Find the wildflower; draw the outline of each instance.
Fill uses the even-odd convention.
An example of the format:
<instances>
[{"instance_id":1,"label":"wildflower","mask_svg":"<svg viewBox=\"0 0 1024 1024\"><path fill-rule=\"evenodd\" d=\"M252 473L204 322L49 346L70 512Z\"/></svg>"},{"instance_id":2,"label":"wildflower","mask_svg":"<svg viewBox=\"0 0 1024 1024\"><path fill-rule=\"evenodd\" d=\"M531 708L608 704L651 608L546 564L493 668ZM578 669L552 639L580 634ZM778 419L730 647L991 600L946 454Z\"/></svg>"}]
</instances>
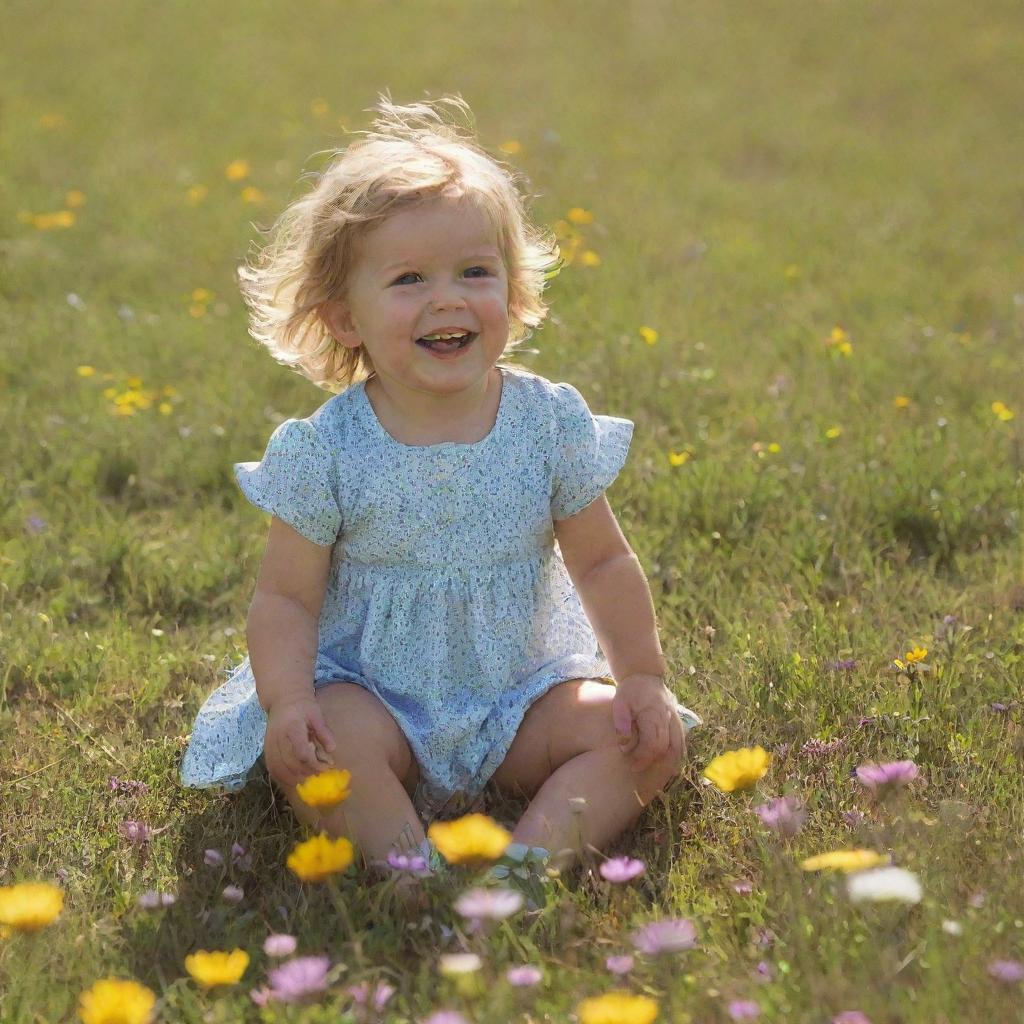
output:
<instances>
[{"instance_id":1,"label":"wildflower","mask_svg":"<svg viewBox=\"0 0 1024 1024\"><path fill-rule=\"evenodd\" d=\"M607 957L606 962L606 967L609 972L618 976L623 976L629 973L633 968L635 962L633 957L629 955L612 955Z\"/></svg>"},{"instance_id":2,"label":"wildflower","mask_svg":"<svg viewBox=\"0 0 1024 1024\"><path fill-rule=\"evenodd\" d=\"M724 753L714 758L705 770L704 776L724 793L751 787L766 774L771 757L761 746L750 748L742 748Z\"/></svg>"},{"instance_id":3,"label":"wildflower","mask_svg":"<svg viewBox=\"0 0 1024 1024\"><path fill-rule=\"evenodd\" d=\"M241 190L240 197L243 202L254 204L262 203L265 199L265 194L259 189L254 186L247 186Z\"/></svg>"},{"instance_id":4,"label":"wildflower","mask_svg":"<svg viewBox=\"0 0 1024 1024\"><path fill-rule=\"evenodd\" d=\"M137 904L141 909L150 910L172 906L176 901L176 897L170 893L160 893L153 889L144 891L138 898Z\"/></svg>"},{"instance_id":5,"label":"wildflower","mask_svg":"<svg viewBox=\"0 0 1024 1024\"><path fill-rule=\"evenodd\" d=\"M243 159L237 159L229 163L225 168L225 176L230 181L237 181L246 178L250 172L250 166L248 162Z\"/></svg>"},{"instance_id":6,"label":"wildflower","mask_svg":"<svg viewBox=\"0 0 1024 1024\"><path fill-rule=\"evenodd\" d=\"M156 994L148 988L133 980L122 980L107 978L96 982L79 996L79 1015L84 1024L146 1024L151 1018L156 1001Z\"/></svg>"},{"instance_id":7,"label":"wildflower","mask_svg":"<svg viewBox=\"0 0 1024 1024\"><path fill-rule=\"evenodd\" d=\"M865 821L865 816L859 809L853 809L842 812L841 816L846 824L851 828L859 827Z\"/></svg>"},{"instance_id":8,"label":"wildflower","mask_svg":"<svg viewBox=\"0 0 1024 1024\"><path fill-rule=\"evenodd\" d=\"M500 857L511 841L511 834L487 816L479 813L472 813L449 822L436 822L428 827L428 836L447 861L454 864L474 864L491 862Z\"/></svg>"},{"instance_id":9,"label":"wildflower","mask_svg":"<svg viewBox=\"0 0 1024 1024\"><path fill-rule=\"evenodd\" d=\"M806 812L800 801L794 797L786 796L773 799L764 804L755 807L754 811L768 828L785 838L791 838L799 832L806 820Z\"/></svg>"},{"instance_id":10,"label":"wildflower","mask_svg":"<svg viewBox=\"0 0 1024 1024\"><path fill-rule=\"evenodd\" d=\"M345 837L334 839L323 833L297 844L287 858L287 866L302 880L308 882L319 882L336 873L344 871L350 866L354 858L354 850L351 842Z\"/></svg>"},{"instance_id":11,"label":"wildflower","mask_svg":"<svg viewBox=\"0 0 1024 1024\"><path fill-rule=\"evenodd\" d=\"M241 887L234 885L227 885L222 892L222 898L228 902L233 903L240 903L244 897L244 892Z\"/></svg>"},{"instance_id":12,"label":"wildflower","mask_svg":"<svg viewBox=\"0 0 1024 1024\"><path fill-rule=\"evenodd\" d=\"M397 872L407 872L416 876L423 876L431 873L425 857L418 854L403 854L393 849L387 856L387 865Z\"/></svg>"},{"instance_id":13,"label":"wildflower","mask_svg":"<svg viewBox=\"0 0 1024 1024\"><path fill-rule=\"evenodd\" d=\"M668 454L668 457L670 465L677 467L685 464L690 459L690 452L688 451L677 452L670 450Z\"/></svg>"},{"instance_id":14,"label":"wildflower","mask_svg":"<svg viewBox=\"0 0 1024 1024\"><path fill-rule=\"evenodd\" d=\"M748 880L740 879L731 883L732 889L739 895L750 895L753 891L754 888L753 883Z\"/></svg>"},{"instance_id":15,"label":"wildflower","mask_svg":"<svg viewBox=\"0 0 1024 1024\"><path fill-rule=\"evenodd\" d=\"M288 956L295 952L297 945L297 940L293 935L278 933L272 933L264 940L263 947L264 952L269 956L277 958Z\"/></svg>"},{"instance_id":16,"label":"wildflower","mask_svg":"<svg viewBox=\"0 0 1024 1024\"><path fill-rule=\"evenodd\" d=\"M941 924L942 931L946 934L956 937L962 936L963 932L963 928L959 921L948 919L944 919Z\"/></svg>"},{"instance_id":17,"label":"wildflower","mask_svg":"<svg viewBox=\"0 0 1024 1024\"><path fill-rule=\"evenodd\" d=\"M762 960L756 965L755 972L758 981L769 982L774 980L775 973L773 967L769 962Z\"/></svg>"},{"instance_id":18,"label":"wildflower","mask_svg":"<svg viewBox=\"0 0 1024 1024\"><path fill-rule=\"evenodd\" d=\"M834 425L825 430L825 437L828 439L835 439L842 435L842 427L838 425Z\"/></svg>"},{"instance_id":19,"label":"wildflower","mask_svg":"<svg viewBox=\"0 0 1024 1024\"><path fill-rule=\"evenodd\" d=\"M877 764L866 764L856 768L856 775L861 784L873 792L883 792L900 788L907 785L918 776L918 768L913 760L902 760L900 761Z\"/></svg>"},{"instance_id":20,"label":"wildflower","mask_svg":"<svg viewBox=\"0 0 1024 1024\"><path fill-rule=\"evenodd\" d=\"M696 930L693 922L687 919L668 919L647 924L632 934L631 939L635 948L648 955L677 952L691 949L696 946Z\"/></svg>"},{"instance_id":21,"label":"wildflower","mask_svg":"<svg viewBox=\"0 0 1024 1024\"><path fill-rule=\"evenodd\" d=\"M252 855L246 851L244 847L236 841L232 843L231 854L232 864L240 870L247 871L251 869L252 863Z\"/></svg>"},{"instance_id":22,"label":"wildflower","mask_svg":"<svg viewBox=\"0 0 1024 1024\"><path fill-rule=\"evenodd\" d=\"M130 819L122 822L121 829L122 835L132 843L132 845L139 847L144 846L151 838L153 834L152 828L144 822Z\"/></svg>"},{"instance_id":23,"label":"wildflower","mask_svg":"<svg viewBox=\"0 0 1024 1024\"><path fill-rule=\"evenodd\" d=\"M360 1006L366 1006L372 1002L373 1007L378 1013L382 1011L387 1003L394 994L396 988L384 982L380 982L371 990L369 982L363 982L349 986L346 990L355 1003Z\"/></svg>"},{"instance_id":24,"label":"wildflower","mask_svg":"<svg viewBox=\"0 0 1024 1024\"><path fill-rule=\"evenodd\" d=\"M567 211L566 216L568 220L574 224L589 224L593 222L594 217L592 212L580 207L572 207Z\"/></svg>"},{"instance_id":25,"label":"wildflower","mask_svg":"<svg viewBox=\"0 0 1024 1024\"><path fill-rule=\"evenodd\" d=\"M508 968L505 975L508 982L515 987L527 988L536 985L542 980L543 974L540 969L532 965L522 965Z\"/></svg>"},{"instance_id":26,"label":"wildflower","mask_svg":"<svg viewBox=\"0 0 1024 1024\"><path fill-rule=\"evenodd\" d=\"M728 1006L728 1011L729 1015L734 1021L749 1020L754 1019L760 1015L760 1007L758 1003L750 1000L732 1000Z\"/></svg>"},{"instance_id":27,"label":"wildflower","mask_svg":"<svg viewBox=\"0 0 1024 1024\"><path fill-rule=\"evenodd\" d=\"M188 973L205 988L238 983L249 963L249 955L243 949L237 948L229 952L200 950L185 957L184 965Z\"/></svg>"},{"instance_id":28,"label":"wildflower","mask_svg":"<svg viewBox=\"0 0 1024 1024\"><path fill-rule=\"evenodd\" d=\"M333 806L347 799L350 794L351 773L347 770L331 768L310 776L296 786L296 792L303 802L312 807L324 808Z\"/></svg>"},{"instance_id":29,"label":"wildflower","mask_svg":"<svg viewBox=\"0 0 1024 1024\"><path fill-rule=\"evenodd\" d=\"M875 867L886 862L886 858L874 851L865 849L853 849L828 852L813 856L802 861L800 866L804 871L837 870L848 872L853 872Z\"/></svg>"},{"instance_id":30,"label":"wildflower","mask_svg":"<svg viewBox=\"0 0 1024 1024\"><path fill-rule=\"evenodd\" d=\"M1000 421L1008 421L1014 419L1014 413L1001 401L998 400L991 403L991 409Z\"/></svg>"},{"instance_id":31,"label":"wildflower","mask_svg":"<svg viewBox=\"0 0 1024 1024\"><path fill-rule=\"evenodd\" d=\"M452 977L474 973L482 967L482 960L478 955L471 953L455 953L451 954L441 954L439 962L439 969L441 974L447 977Z\"/></svg>"},{"instance_id":32,"label":"wildflower","mask_svg":"<svg viewBox=\"0 0 1024 1024\"><path fill-rule=\"evenodd\" d=\"M658 1016L658 1004L653 1000L645 996L633 995L623 991L616 991L583 1000L576 1008L576 1013L581 1024L651 1024Z\"/></svg>"},{"instance_id":33,"label":"wildflower","mask_svg":"<svg viewBox=\"0 0 1024 1024\"><path fill-rule=\"evenodd\" d=\"M87 365L81 365L77 367L77 374L82 377L86 378L94 376L96 371L95 371L94 367Z\"/></svg>"},{"instance_id":34,"label":"wildflower","mask_svg":"<svg viewBox=\"0 0 1024 1024\"><path fill-rule=\"evenodd\" d=\"M48 883L34 882L24 882L7 887L0 887L0 926L8 926L20 931L36 931L53 922L63 910L64 895L61 889Z\"/></svg>"},{"instance_id":35,"label":"wildflower","mask_svg":"<svg viewBox=\"0 0 1024 1024\"><path fill-rule=\"evenodd\" d=\"M186 192L186 199L191 205L195 205L203 201L206 197L208 193L208 189L206 185L198 184L189 187Z\"/></svg>"},{"instance_id":36,"label":"wildflower","mask_svg":"<svg viewBox=\"0 0 1024 1024\"><path fill-rule=\"evenodd\" d=\"M429 1017L423 1020L420 1024L471 1024L462 1014L457 1011L451 1010L441 1010L434 1013Z\"/></svg>"},{"instance_id":37,"label":"wildflower","mask_svg":"<svg viewBox=\"0 0 1024 1024\"><path fill-rule=\"evenodd\" d=\"M224 858L222 853L216 849L211 848L204 850L204 864L211 867L219 867L224 865Z\"/></svg>"},{"instance_id":38,"label":"wildflower","mask_svg":"<svg viewBox=\"0 0 1024 1024\"><path fill-rule=\"evenodd\" d=\"M927 649L919 647L916 644L913 649L905 653L905 658L908 664L914 664L924 660L928 653Z\"/></svg>"},{"instance_id":39,"label":"wildflower","mask_svg":"<svg viewBox=\"0 0 1024 1024\"><path fill-rule=\"evenodd\" d=\"M1015 984L1024 981L1024 963L1015 960L1003 959L995 959L988 966L988 973L995 979L1006 984Z\"/></svg>"},{"instance_id":40,"label":"wildflower","mask_svg":"<svg viewBox=\"0 0 1024 1024\"><path fill-rule=\"evenodd\" d=\"M899 902L909 904L919 903L922 897L921 885L916 875L908 870L893 866L884 866L851 874L847 880L847 889L850 899L856 902L868 901L873 902Z\"/></svg>"},{"instance_id":41,"label":"wildflower","mask_svg":"<svg viewBox=\"0 0 1024 1024\"><path fill-rule=\"evenodd\" d=\"M308 1000L325 991L327 986L327 973L331 964L327 956L304 956L287 961L268 972L271 999L285 1003L299 1003Z\"/></svg>"},{"instance_id":42,"label":"wildflower","mask_svg":"<svg viewBox=\"0 0 1024 1024\"><path fill-rule=\"evenodd\" d=\"M604 879L613 883L624 883L637 877L645 871L645 866L643 861L627 857L610 858L599 866L599 872Z\"/></svg>"},{"instance_id":43,"label":"wildflower","mask_svg":"<svg viewBox=\"0 0 1024 1024\"><path fill-rule=\"evenodd\" d=\"M45 530L47 526L47 522L39 516L30 516L26 521L25 525L28 532L37 535Z\"/></svg>"},{"instance_id":44,"label":"wildflower","mask_svg":"<svg viewBox=\"0 0 1024 1024\"><path fill-rule=\"evenodd\" d=\"M857 665L857 660L852 658L848 659L844 659L828 662L827 667L836 671L849 671L854 669Z\"/></svg>"},{"instance_id":45,"label":"wildflower","mask_svg":"<svg viewBox=\"0 0 1024 1024\"><path fill-rule=\"evenodd\" d=\"M847 1010L839 1013L832 1019L832 1024L871 1024L870 1019L859 1010Z\"/></svg>"},{"instance_id":46,"label":"wildflower","mask_svg":"<svg viewBox=\"0 0 1024 1024\"><path fill-rule=\"evenodd\" d=\"M585 250L581 256L581 261L584 266L593 267L600 265L602 261L598 253L592 250Z\"/></svg>"},{"instance_id":47,"label":"wildflower","mask_svg":"<svg viewBox=\"0 0 1024 1024\"><path fill-rule=\"evenodd\" d=\"M472 920L502 920L516 912L523 906L523 895L513 890L474 888L462 894L455 902L454 907L462 917Z\"/></svg>"},{"instance_id":48,"label":"wildflower","mask_svg":"<svg viewBox=\"0 0 1024 1024\"><path fill-rule=\"evenodd\" d=\"M640 326L639 332L644 341L649 345L653 345L658 341L659 335L657 330L647 326Z\"/></svg>"},{"instance_id":49,"label":"wildflower","mask_svg":"<svg viewBox=\"0 0 1024 1024\"><path fill-rule=\"evenodd\" d=\"M827 757L841 749L846 745L846 739L842 737L837 737L828 741L817 738L805 742L801 747L801 753L809 757L820 758Z\"/></svg>"},{"instance_id":50,"label":"wildflower","mask_svg":"<svg viewBox=\"0 0 1024 1024\"><path fill-rule=\"evenodd\" d=\"M518 140L510 139L502 142L498 147L500 151L509 155L514 155L520 153L522 148L521 144Z\"/></svg>"},{"instance_id":51,"label":"wildflower","mask_svg":"<svg viewBox=\"0 0 1024 1024\"><path fill-rule=\"evenodd\" d=\"M893 406L898 409L907 409L911 404L911 399L907 396L900 395L895 397L893 400Z\"/></svg>"}]
</instances>

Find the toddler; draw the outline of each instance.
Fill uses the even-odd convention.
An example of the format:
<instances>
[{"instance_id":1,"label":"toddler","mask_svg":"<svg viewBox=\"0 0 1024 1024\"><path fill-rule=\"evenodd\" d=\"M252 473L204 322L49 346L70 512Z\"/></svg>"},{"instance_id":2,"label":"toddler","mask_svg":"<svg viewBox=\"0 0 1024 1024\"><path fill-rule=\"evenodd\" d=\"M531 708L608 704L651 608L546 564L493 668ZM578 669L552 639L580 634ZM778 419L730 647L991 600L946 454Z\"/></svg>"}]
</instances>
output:
<instances>
[{"instance_id":1,"label":"toddler","mask_svg":"<svg viewBox=\"0 0 1024 1024\"><path fill-rule=\"evenodd\" d=\"M476 810L485 785L531 800L512 837L516 844L553 851L560 867L569 863L578 838L599 851L625 830L677 772L687 730L701 721L670 693L647 581L603 494L626 460L633 422L592 412L578 390L515 366L509 358L545 317L542 289L559 265L558 244L528 221L518 176L475 143L468 106L457 96L402 107L381 96L373 128L338 153L310 191L283 212L257 262L239 269L254 336L279 360L335 394L307 418L286 420L272 433L262 461L236 464L237 482L248 500L271 516L267 543L247 621L248 656L200 709L180 773L185 786L239 788L260 756L300 820L350 838L368 862L381 862L395 847L425 846L424 826L434 817ZM315 813L296 796L296 784L329 762L351 771L351 796L331 811ZM467 113L468 130L449 114Z\"/></svg>"}]
</instances>

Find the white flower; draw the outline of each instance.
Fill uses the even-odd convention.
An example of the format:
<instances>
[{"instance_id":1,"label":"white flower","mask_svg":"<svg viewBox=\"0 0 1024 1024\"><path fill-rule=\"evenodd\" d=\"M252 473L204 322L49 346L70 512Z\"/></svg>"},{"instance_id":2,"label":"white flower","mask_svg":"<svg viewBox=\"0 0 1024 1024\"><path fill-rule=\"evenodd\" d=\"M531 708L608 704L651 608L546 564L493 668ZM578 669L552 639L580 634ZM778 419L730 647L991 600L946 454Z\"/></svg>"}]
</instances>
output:
<instances>
[{"instance_id":1,"label":"white flower","mask_svg":"<svg viewBox=\"0 0 1024 1024\"><path fill-rule=\"evenodd\" d=\"M946 919L942 921L941 927L944 933L957 937L961 936L963 932L963 928L960 922L950 919Z\"/></svg>"},{"instance_id":2,"label":"white flower","mask_svg":"<svg viewBox=\"0 0 1024 1024\"><path fill-rule=\"evenodd\" d=\"M443 954L440 958L440 971L442 975L453 976L472 973L480 969L482 965L481 959L478 955L470 953L463 953L459 954Z\"/></svg>"},{"instance_id":3,"label":"white flower","mask_svg":"<svg viewBox=\"0 0 1024 1024\"><path fill-rule=\"evenodd\" d=\"M922 888L916 875L905 869L892 866L885 866L859 872L850 875L847 880L847 889L850 899L856 902L868 900L873 902L892 901L913 904L920 902L922 895Z\"/></svg>"}]
</instances>

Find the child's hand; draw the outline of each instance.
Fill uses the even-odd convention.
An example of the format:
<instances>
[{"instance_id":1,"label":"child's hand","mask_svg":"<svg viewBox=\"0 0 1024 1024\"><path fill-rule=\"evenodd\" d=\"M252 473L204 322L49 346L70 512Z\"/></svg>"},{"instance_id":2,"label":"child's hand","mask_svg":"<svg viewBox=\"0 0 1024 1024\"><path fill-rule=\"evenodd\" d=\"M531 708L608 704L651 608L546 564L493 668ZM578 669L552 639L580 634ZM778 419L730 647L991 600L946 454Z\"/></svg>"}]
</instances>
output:
<instances>
[{"instance_id":1,"label":"child's hand","mask_svg":"<svg viewBox=\"0 0 1024 1024\"><path fill-rule=\"evenodd\" d=\"M322 716L319 705L314 696L304 696L272 704L269 712L264 746L266 754L278 766L277 781L286 786L294 786L308 776L318 772L332 762L329 755L335 749L336 743ZM317 744L327 753L322 760Z\"/></svg>"},{"instance_id":2,"label":"child's hand","mask_svg":"<svg viewBox=\"0 0 1024 1024\"><path fill-rule=\"evenodd\" d=\"M676 701L659 676L641 674L628 676L617 682L616 694L612 702L613 721L619 737L619 748L624 755L630 755L630 767L635 772L643 771L656 761L667 754L678 761L684 740L684 732L676 708Z\"/></svg>"}]
</instances>

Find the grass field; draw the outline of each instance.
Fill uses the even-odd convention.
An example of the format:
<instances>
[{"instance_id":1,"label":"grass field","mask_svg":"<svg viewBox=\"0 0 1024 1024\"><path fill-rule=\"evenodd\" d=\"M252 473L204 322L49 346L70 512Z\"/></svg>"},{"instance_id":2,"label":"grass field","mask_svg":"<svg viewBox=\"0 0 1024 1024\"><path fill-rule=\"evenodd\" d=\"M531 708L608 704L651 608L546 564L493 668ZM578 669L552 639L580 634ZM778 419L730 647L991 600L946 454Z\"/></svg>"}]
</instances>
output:
<instances>
[{"instance_id":1,"label":"grass field","mask_svg":"<svg viewBox=\"0 0 1024 1024\"><path fill-rule=\"evenodd\" d=\"M856 1008L875 1024L1018 1020L1024 988L994 962L1024 960L1024 548L1022 164L1024 14L1015 3L574 3L34 3L6 4L0 163L0 885L47 880L64 889L64 912L45 929L0 937L0 1019L11 1024L76 1020L79 994L103 977L134 978L157 993L159 1021L360 1021L347 986L383 980L396 988L380 1019L416 1023L445 1008L478 1022L573 1021L582 1000L621 988L656 1001L660 1020L709 1024L759 1012L761 1021L823 1023ZM706 718L683 775L615 851L647 862L638 880L615 887L589 869L558 880L546 906L469 937L451 907L460 883L434 879L427 918L403 916L392 882L368 886L353 867L328 887L304 886L284 866L302 831L261 781L230 797L182 790L177 767L197 706L244 651L244 624L267 525L236 489L230 464L257 458L280 419L309 414L329 396L272 361L249 337L233 274L252 241L345 137L384 88L398 103L458 90L474 109L482 142L528 174L536 220L557 228L570 261L551 287L552 316L518 361L551 379L576 384L595 410L636 421L631 458L608 496L649 577L676 694ZM841 874L801 872L803 857L858 846L881 852L920 878L918 904L852 902ZM312 1006L253 1005L269 964L261 944L271 930L298 935L300 953L330 956L329 990ZM700 782L716 754L754 744L774 755L756 789L728 794ZM241 983L204 991L185 973L186 954L239 947L252 957ZM660 917L694 922L696 948L652 958L631 949L630 933ZM852 774L859 764L913 758L921 777L891 800L875 800ZM792 840L778 839L751 808L785 792L805 801L808 821ZM465 949L481 954L482 968L461 981L439 974L439 955ZM536 987L512 987L505 969L530 962L544 971ZM203 852L236 843L252 858L210 868ZM171 907L140 909L147 889L176 895ZM616 979L605 958L631 952L633 972ZM915 648L928 653L902 673L893 663Z\"/></svg>"}]
</instances>

